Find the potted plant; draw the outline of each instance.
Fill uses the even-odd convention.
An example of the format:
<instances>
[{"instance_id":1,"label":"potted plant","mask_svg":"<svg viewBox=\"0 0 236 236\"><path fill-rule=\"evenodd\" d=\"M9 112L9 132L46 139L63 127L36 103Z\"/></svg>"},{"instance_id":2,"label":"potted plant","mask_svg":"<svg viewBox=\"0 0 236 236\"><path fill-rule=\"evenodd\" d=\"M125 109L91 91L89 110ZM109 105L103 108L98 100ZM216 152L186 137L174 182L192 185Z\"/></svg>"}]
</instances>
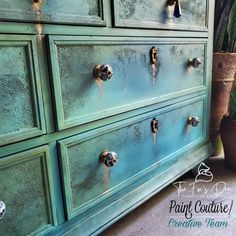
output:
<instances>
[{"instance_id":1,"label":"potted plant","mask_svg":"<svg viewBox=\"0 0 236 236\"><path fill-rule=\"evenodd\" d=\"M235 170L236 170L236 58L236 20L236 0L233 0L229 16L227 27L228 41L227 48L228 54L234 57L233 61L235 68L233 72L233 77L234 81L232 87L230 89L224 81L223 83L227 92L229 96L228 113L224 115L220 125L220 134L222 141L224 149L225 158L225 162L227 166ZM230 0L227 1L230 2Z\"/></svg>"},{"instance_id":2,"label":"potted plant","mask_svg":"<svg viewBox=\"0 0 236 236\"><path fill-rule=\"evenodd\" d=\"M229 104L229 108L228 113L224 115L220 125L220 134L224 149L225 161L226 165L232 169L236 170L236 119L236 79L233 86L232 91L228 90L228 91L230 95Z\"/></svg>"},{"instance_id":3,"label":"potted plant","mask_svg":"<svg viewBox=\"0 0 236 236\"><path fill-rule=\"evenodd\" d=\"M214 39L213 68L212 83L212 94L211 117L211 128L210 137L215 147L215 154L218 154L222 152L222 145L220 137L219 132L220 123L224 114L227 113L230 95L231 94L227 91L231 91L233 85L236 68L236 25L236 0L216 0L215 4L215 16Z\"/></svg>"}]
</instances>

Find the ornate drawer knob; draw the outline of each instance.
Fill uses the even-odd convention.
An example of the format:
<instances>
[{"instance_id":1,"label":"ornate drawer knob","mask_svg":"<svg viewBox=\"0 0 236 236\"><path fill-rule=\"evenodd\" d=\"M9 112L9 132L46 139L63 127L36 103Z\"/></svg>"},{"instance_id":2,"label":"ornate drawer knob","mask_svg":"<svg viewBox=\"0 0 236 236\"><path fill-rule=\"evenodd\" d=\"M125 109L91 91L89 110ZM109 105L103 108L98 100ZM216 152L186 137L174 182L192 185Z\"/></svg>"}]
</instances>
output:
<instances>
[{"instance_id":1,"label":"ornate drawer knob","mask_svg":"<svg viewBox=\"0 0 236 236\"><path fill-rule=\"evenodd\" d=\"M114 152L113 151L109 152L108 150L104 150L100 155L99 158L100 162L104 163L107 167L113 167L116 163L118 160L118 155Z\"/></svg>"},{"instance_id":2,"label":"ornate drawer knob","mask_svg":"<svg viewBox=\"0 0 236 236\"><path fill-rule=\"evenodd\" d=\"M0 219L2 219L6 212L6 207L4 202L2 201L0 201Z\"/></svg>"},{"instance_id":3,"label":"ornate drawer knob","mask_svg":"<svg viewBox=\"0 0 236 236\"><path fill-rule=\"evenodd\" d=\"M195 68L198 68L201 63L201 60L198 58L196 57L192 59L189 59L187 63L189 67L190 66L191 66Z\"/></svg>"},{"instance_id":4,"label":"ornate drawer knob","mask_svg":"<svg viewBox=\"0 0 236 236\"><path fill-rule=\"evenodd\" d=\"M199 125L200 121L198 117L193 117L189 116L187 120L187 124L192 126L195 127Z\"/></svg>"},{"instance_id":5,"label":"ornate drawer knob","mask_svg":"<svg viewBox=\"0 0 236 236\"><path fill-rule=\"evenodd\" d=\"M93 74L96 79L100 79L104 81L106 81L110 79L111 79L112 75L113 75L113 71L111 66L107 64L102 64L104 65L96 65L94 69Z\"/></svg>"}]
</instances>

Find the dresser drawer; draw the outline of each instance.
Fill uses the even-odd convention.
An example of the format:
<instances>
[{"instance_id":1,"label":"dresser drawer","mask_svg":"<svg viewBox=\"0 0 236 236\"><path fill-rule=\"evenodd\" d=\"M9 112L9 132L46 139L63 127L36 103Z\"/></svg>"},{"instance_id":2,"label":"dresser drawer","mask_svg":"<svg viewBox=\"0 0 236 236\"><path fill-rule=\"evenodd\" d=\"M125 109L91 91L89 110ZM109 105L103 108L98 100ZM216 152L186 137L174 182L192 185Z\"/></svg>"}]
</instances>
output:
<instances>
[{"instance_id":1,"label":"dresser drawer","mask_svg":"<svg viewBox=\"0 0 236 236\"><path fill-rule=\"evenodd\" d=\"M191 104L183 103L182 105L174 106L157 111L154 111L144 115L105 127L101 128L60 141L59 144L61 156L62 176L64 183L64 189L66 198L67 212L69 218L93 206L99 202L106 199L111 195L120 189L124 189L137 181L137 178L143 179L141 176L147 173L154 168L158 168L165 161L172 161L178 155L187 149L203 141L205 136L204 128L205 124L205 120L203 112L205 103L204 100L196 100ZM119 160L113 167L108 167L98 159L100 155L104 150L113 151L117 153ZM200 120L199 126L194 127L187 123L188 116L197 116ZM153 133L151 126L154 117L159 121L159 128L157 133Z\"/></svg>"},{"instance_id":2,"label":"dresser drawer","mask_svg":"<svg viewBox=\"0 0 236 236\"><path fill-rule=\"evenodd\" d=\"M196 91L205 86L205 41L198 41L192 40L184 41L177 40L155 41L142 39L134 41L125 41L121 39L102 39L104 38L89 39L81 37L75 37L51 36L50 41L51 64L53 78L54 96L56 107L58 128L62 129L126 111L158 102L161 97L172 98ZM95 66L99 64L110 64L113 69L113 75L110 80L104 81L94 78L93 73ZM186 65L189 58L199 57L203 63L197 68L189 67ZM154 45L158 50L158 60L157 65L151 64L150 51Z\"/></svg>"},{"instance_id":3,"label":"dresser drawer","mask_svg":"<svg viewBox=\"0 0 236 236\"><path fill-rule=\"evenodd\" d=\"M5 214L1 220L0 218L0 235L4 235L13 236L17 235L22 236L29 235L39 235L39 233L45 233L56 226L55 207L52 205L54 201L52 187L52 181L51 177L48 173L50 170L48 148L46 145L41 147L37 148L10 156L0 159L0 201L4 202L6 209Z\"/></svg>"},{"instance_id":4,"label":"dresser drawer","mask_svg":"<svg viewBox=\"0 0 236 236\"><path fill-rule=\"evenodd\" d=\"M0 112L1 116L0 123L0 146L6 144L41 135L45 133L45 125L40 81L39 68L37 56L37 48L36 37L32 36L4 35L0 35Z\"/></svg>"},{"instance_id":5,"label":"dresser drawer","mask_svg":"<svg viewBox=\"0 0 236 236\"><path fill-rule=\"evenodd\" d=\"M103 7L102 0L91 0L87 1L81 0L45 0L0 0L0 19L3 20L13 21L18 20L34 22L61 23L70 23L84 25L105 25L103 14Z\"/></svg>"},{"instance_id":6,"label":"dresser drawer","mask_svg":"<svg viewBox=\"0 0 236 236\"><path fill-rule=\"evenodd\" d=\"M173 2L175 1L161 0L156 1L154 0L145 1L133 0L113 0L114 10L115 26L120 27L133 27L144 28L175 29L205 31L207 30L207 18L208 0L179 0L182 14L178 17L175 10L179 10L171 3L168 6L168 2Z\"/></svg>"}]
</instances>

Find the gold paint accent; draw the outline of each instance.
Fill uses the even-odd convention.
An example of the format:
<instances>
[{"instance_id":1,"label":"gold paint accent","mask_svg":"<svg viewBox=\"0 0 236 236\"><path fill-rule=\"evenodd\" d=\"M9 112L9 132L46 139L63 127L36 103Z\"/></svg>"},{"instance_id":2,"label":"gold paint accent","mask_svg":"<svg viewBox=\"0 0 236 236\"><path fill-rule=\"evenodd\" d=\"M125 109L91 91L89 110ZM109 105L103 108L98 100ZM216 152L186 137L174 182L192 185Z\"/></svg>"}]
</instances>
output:
<instances>
[{"instance_id":1,"label":"gold paint accent","mask_svg":"<svg viewBox=\"0 0 236 236\"><path fill-rule=\"evenodd\" d=\"M40 12L41 8L42 3L43 5L44 0L38 0L38 2L37 2L33 0L32 0L33 6L34 11L39 12Z\"/></svg>"},{"instance_id":2,"label":"gold paint accent","mask_svg":"<svg viewBox=\"0 0 236 236\"><path fill-rule=\"evenodd\" d=\"M157 65L156 64L152 64L151 66L152 80L152 85L154 86L156 84L158 71L157 70Z\"/></svg>"},{"instance_id":3,"label":"gold paint accent","mask_svg":"<svg viewBox=\"0 0 236 236\"><path fill-rule=\"evenodd\" d=\"M99 89L99 95L102 99L103 95L103 81L101 79L97 78L95 79Z\"/></svg>"},{"instance_id":4,"label":"gold paint accent","mask_svg":"<svg viewBox=\"0 0 236 236\"><path fill-rule=\"evenodd\" d=\"M42 24L38 23L39 24L35 24L35 27L37 34L42 35L43 29L43 28Z\"/></svg>"},{"instance_id":5,"label":"gold paint accent","mask_svg":"<svg viewBox=\"0 0 236 236\"><path fill-rule=\"evenodd\" d=\"M103 175L102 179L103 183L104 191L107 191L109 188L109 180L110 172L110 168L104 165L103 166Z\"/></svg>"},{"instance_id":6,"label":"gold paint accent","mask_svg":"<svg viewBox=\"0 0 236 236\"><path fill-rule=\"evenodd\" d=\"M152 133L153 141L153 145L156 146L157 142L157 133Z\"/></svg>"}]
</instances>

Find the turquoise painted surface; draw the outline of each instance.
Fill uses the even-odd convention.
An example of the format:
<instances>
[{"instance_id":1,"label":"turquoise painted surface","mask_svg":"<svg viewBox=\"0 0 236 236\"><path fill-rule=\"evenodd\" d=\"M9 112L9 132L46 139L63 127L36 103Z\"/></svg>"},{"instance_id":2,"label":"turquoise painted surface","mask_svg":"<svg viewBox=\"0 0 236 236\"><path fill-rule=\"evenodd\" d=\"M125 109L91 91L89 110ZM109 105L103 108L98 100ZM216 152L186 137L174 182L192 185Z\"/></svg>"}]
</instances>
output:
<instances>
[{"instance_id":1,"label":"turquoise painted surface","mask_svg":"<svg viewBox=\"0 0 236 236\"><path fill-rule=\"evenodd\" d=\"M159 115L148 116L142 119L129 123L119 128L108 128L105 130L99 129L94 131L90 134L79 135L59 142L61 147L63 175L65 186L64 186L67 202L68 214L72 215L87 203L95 200L110 193L111 189L139 173L154 164L159 162L169 155L185 147L193 142L203 138L204 117L203 110L203 101L199 101L192 104L169 111ZM108 168L103 164L99 162L99 154L106 149L117 152L119 159L118 163L113 168ZM201 122L198 127L191 127L186 125L188 115L197 116L200 118ZM153 134L151 130L151 122L153 117L159 118L159 130L157 134Z\"/></svg>"},{"instance_id":2,"label":"turquoise painted surface","mask_svg":"<svg viewBox=\"0 0 236 236\"><path fill-rule=\"evenodd\" d=\"M34 38L30 36L7 36L8 39L1 35L0 40L0 112L1 116L0 123L0 145L9 143L30 137L39 135L44 132L44 118L42 110L41 98L41 92L38 73L38 67L37 60L34 56L35 51Z\"/></svg>"},{"instance_id":3,"label":"turquoise painted surface","mask_svg":"<svg viewBox=\"0 0 236 236\"><path fill-rule=\"evenodd\" d=\"M147 1L143 0L114 0L115 25L120 26L132 27L133 26L140 28L179 28L184 28L189 30L198 29L203 29L206 25L206 14L207 16L206 8L207 0L181 0L180 3L182 11L181 17L177 18L173 16L174 10L174 6L170 7L167 6L167 0L158 0L160 1L151 0Z\"/></svg>"},{"instance_id":4,"label":"turquoise painted surface","mask_svg":"<svg viewBox=\"0 0 236 236\"><path fill-rule=\"evenodd\" d=\"M68 1L60 0L55 1L53 0L27 0L22 1L14 0L1 0L0 5L0 19L11 20L38 21L41 22L54 22L59 23L61 22L66 23L89 24L104 24L103 17L102 0L90 0L86 1L82 0L66 0Z\"/></svg>"},{"instance_id":5,"label":"turquoise painted surface","mask_svg":"<svg viewBox=\"0 0 236 236\"><path fill-rule=\"evenodd\" d=\"M0 235L9 236L23 236L31 234L36 235L46 230L54 225L51 204L48 174L46 171L50 172L46 163L47 153L47 147L42 147L10 156L0 160L0 198L6 205L6 212L4 217L0 221Z\"/></svg>"},{"instance_id":6,"label":"turquoise painted surface","mask_svg":"<svg viewBox=\"0 0 236 236\"><path fill-rule=\"evenodd\" d=\"M202 42L186 41L171 41L163 43L151 42L138 42L133 45L128 45L124 42L104 41L100 38L99 43L95 41L84 42L78 37L54 37L51 41L51 56L54 86L54 97L56 101L58 117L58 123L63 125L68 122L70 127L70 122L75 120L79 123L97 119L105 114L112 115L119 109L124 110L126 105L126 110L131 110L134 103L140 103L140 108L143 104L141 102L146 100L155 98L172 93L196 88L205 84L204 76L205 50L205 44ZM113 70L113 76L109 81L105 82L97 80L93 77L93 69L98 64L108 64L112 66ZM187 60L196 56L202 60L202 66L196 69L187 67ZM150 58L150 49L155 45L158 49L158 62L157 66L151 65Z\"/></svg>"}]
</instances>

